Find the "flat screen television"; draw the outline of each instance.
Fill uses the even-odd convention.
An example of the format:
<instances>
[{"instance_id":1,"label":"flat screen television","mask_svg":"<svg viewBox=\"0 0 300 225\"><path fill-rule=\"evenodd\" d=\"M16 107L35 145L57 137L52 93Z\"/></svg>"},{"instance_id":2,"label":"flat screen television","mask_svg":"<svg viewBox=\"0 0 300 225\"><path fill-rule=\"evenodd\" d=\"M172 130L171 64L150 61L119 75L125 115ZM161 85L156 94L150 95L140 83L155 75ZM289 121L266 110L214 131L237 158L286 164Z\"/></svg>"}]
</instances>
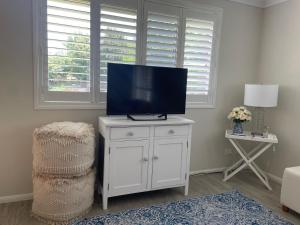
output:
<instances>
[{"instance_id":1,"label":"flat screen television","mask_svg":"<svg viewBox=\"0 0 300 225\"><path fill-rule=\"evenodd\" d=\"M187 75L187 69L179 68L157 67L153 66L135 65L108 63L107 92L107 115L150 115L161 114L165 115L170 114L185 114L186 95Z\"/></svg>"}]
</instances>

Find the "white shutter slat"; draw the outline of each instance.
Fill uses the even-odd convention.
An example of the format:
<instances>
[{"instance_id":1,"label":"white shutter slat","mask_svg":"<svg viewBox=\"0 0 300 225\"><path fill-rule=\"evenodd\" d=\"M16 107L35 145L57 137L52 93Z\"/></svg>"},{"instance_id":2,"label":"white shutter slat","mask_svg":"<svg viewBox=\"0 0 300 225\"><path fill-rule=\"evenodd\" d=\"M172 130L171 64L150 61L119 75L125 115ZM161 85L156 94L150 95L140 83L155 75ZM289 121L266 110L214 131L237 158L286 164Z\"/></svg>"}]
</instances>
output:
<instances>
[{"instance_id":1,"label":"white shutter slat","mask_svg":"<svg viewBox=\"0 0 300 225\"><path fill-rule=\"evenodd\" d=\"M80 16L78 15L72 17L68 15L68 13L67 12L64 16L64 14L61 14L57 15L53 13L54 14L52 14L48 12L47 17L48 15L48 22L53 21L60 21L60 19L63 19L66 24L68 20L69 21L71 22L69 23L74 23L74 21L81 23L83 23L83 27L86 27L86 24L89 24L89 19L87 18L80 18Z\"/></svg>"},{"instance_id":2,"label":"white shutter slat","mask_svg":"<svg viewBox=\"0 0 300 225\"><path fill-rule=\"evenodd\" d=\"M83 36L90 36L90 32L89 28L79 28L75 26L61 25L54 24L50 23L48 23L47 25L48 32L54 32L65 33L67 35L77 35L79 34Z\"/></svg>"},{"instance_id":3,"label":"white shutter slat","mask_svg":"<svg viewBox=\"0 0 300 225\"><path fill-rule=\"evenodd\" d=\"M103 28L100 30L101 32L100 36L102 37L114 39L119 39L124 40L128 39L131 40L135 40L136 36L136 33L131 33L123 31L112 30L108 30L112 28Z\"/></svg>"},{"instance_id":4,"label":"white shutter slat","mask_svg":"<svg viewBox=\"0 0 300 225\"><path fill-rule=\"evenodd\" d=\"M106 28L108 27L113 28L117 30L123 31L125 30L130 33L136 33L136 27L133 25L122 24L118 24L111 22L104 22L102 19L101 26L102 30L108 29Z\"/></svg>"},{"instance_id":5,"label":"white shutter slat","mask_svg":"<svg viewBox=\"0 0 300 225\"><path fill-rule=\"evenodd\" d=\"M148 34L150 35L147 36L148 42L154 42L168 44L176 44L176 42L177 40L172 37L167 37L152 35Z\"/></svg>"},{"instance_id":6,"label":"white shutter slat","mask_svg":"<svg viewBox=\"0 0 300 225\"><path fill-rule=\"evenodd\" d=\"M134 54L128 54L123 52L119 53L114 52L110 52L109 55L110 56L113 58L115 57L128 56L134 56ZM100 53L100 55L104 57L108 55L105 53Z\"/></svg>"},{"instance_id":7,"label":"white shutter slat","mask_svg":"<svg viewBox=\"0 0 300 225\"><path fill-rule=\"evenodd\" d=\"M171 51L176 52L177 50L176 45L169 43L160 43L152 41L148 41L147 44L147 49L156 49L160 50Z\"/></svg>"},{"instance_id":8,"label":"white shutter slat","mask_svg":"<svg viewBox=\"0 0 300 225\"><path fill-rule=\"evenodd\" d=\"M184 55L184 67L188 69L187 94L192 95L208 95L209 91L210 69L211 63L211 59L213 36L214 23L211 21L207 21L189 18L186 18L185 42Z\"/></svg>"},{"instance_id":9,"label":"white shutter slat","mask_svg":"<svg viewBox=\"0 0 300 225\"><path fill-rule=\"evenodd\" d=\"M148 59L148 61L156 62L154 61L159 60L161 62L173 64L176 63L176 59L175 58L161 57L153 56L149 56Z\"/></svg>"},{"instance_id":10,"label":"white shutter slat","mask_svg":"<svg viewBox=\"0 0 300 225\"><path fill-rule=\"evenodd\" d=\"M174 58L174 55L172 51L169 51L157 49L149 49L147 53L148 53L149 56L162 56L170 58Z\"/></svg>"},{"instance_id":11,"label":"white shutter slat","mask_svg":"<svg viewBox=\"0 0 300 225\"><path fill-rule=\"evenodd\" d=\"M124 52L128 54L129 52L133 52L130 54L135 55L135 47L131 47L116 45L118 44L114 45L113 46L113 42L109 42L111 43L103 43L101 47L102 50L106 49L104 50L107 50L101 53L102 54L106 54L113 53Z\"/></svg>"},{"instance_id":12,"label":"white shutter slat","mask_svg":"<svg viewBox=\"0 0 300 225\"><path fill-rule=\"evenodd\" d=\"M172 31L177 31L177 28L173 25L175 24L164 23L157 21L148 21L148 27L151 28L157 28L164 29Z\"/></svg>"},{"instance_id":13,"label":"white shutter slat","mask_svg":"<svg viewBox=\"0 0 300 225\"><path fill-rule=\"evenodd\" d=\"M65 10L69 10L78 12L81 14L90 14L90 7L89 9L90 2L86 0L73 0L75 1L69 0L48 0L47 3L47 8L53 7L54 8L59 8Z\"/></svg>"},{"instance_id":14,"label":"white shutter slat","mask_svg":"<svg viewBox=\"0 0 300 225\"><path fill-rule=\"evenodd\" d=\"M106 58L108 59L103 59L101 62L102 73L104 73L104 70L106 74L107 72L107 65L105 64L110 63L113 61L113 63L117 63L121 64L124 63L129 64L133 64L133 63L121 61L121 60L119 61L115 59L114 59Z\"/></svg>"},{"instance_id":15,"label":"white shutter slat","mask_svg":"<svg viewBox=\"0 0 300 225\"><path fill-rule=\"evenodd\" d=\"M213 36L213 31L209 29L201 29L194 27L187 27L186 30L186 32L193 34L197 34L195 35L199 34L203 36Z\"/></svg>"},{"instance_id":16,"label":"white shutter slat","mask_svg":"<svg viewBox=\"0 0 300 225\"><path fill-rule=\"evenodd\" d=\"M188 79L194 79L192 78L197 79L201 78L201 80L209 80L209 74L204 74L204 73L201 75L198 74L200 73L190 73L189 71L189 75Z\"/></svg>"},{"instance_id":17,"label":"white shutter slat","mask_svg":"<svg viewBox=\"0 0 300 225\"><path fill-rule=\"evenodd\" d=\"M195 52L185 51L185 56L187 59L190 58L210 58L211 52L205 52L203 53L199 52Z\"/></svg>"},{"instance_id":18,"label":"white shutter slat","mask_svg":"<svg viewBox=\"0 0 300 225\"><path fill-rule=\"evenodd\" d=\"M57 40L68 41L68 36L76 37L80 39L81 37L85 38L89 38L87 37L89 36L85 35L72 34L66 33L61 33L49 31L48 34L48 41L49 39L53 40ZM84 43L86 43L85 41Z\"/></svg>"},{"instance_id":19,"label":"white shutter slat","mask_svg":"<svg viewBox=\"0 0 300 225\"><path fill-rule=\"evenodd\" d=\"M88 57L86 58L89 58L90 52L88 51L74 50L63 48L52 47L48 47L48 55L54 55L59 53L61 55L66 55L68 51L72 52L73 53L85 53Z\"/></svg>"},{"instance_id":20,"label":"white shutter slat","mask_svg":"<svg viewBox=\"0 0 300 225\"><path fill-rule=\"evenodd\" d=\"M136 18L130 18L119 16L116 16L115 13L117 13L113 10L108 11L108 10L104 12L108 13L106 14L105 15L102 9L101 15L102 17L101 16L102 21L117 21L122 22L123 19L124 20L124 18L126 18L126 20L127 21L123 21L123 24L125 22L126 24L130 23L134 24L136 22ZM110 12L111 14L112 15L107 14Z\"/></svg>"},{"instance_id":21,"label":"white shutter slat","mask_svg":"<svg viewBox=\"0 0 300 225\"><path fill-rule=\"evenodd\" d=\"M178 21L173 19L175 18L174 16L166 15L158 14L160 13L149 12L148 15L148 21L154 21L162 24L166 23L164 24L177 24L178 22Z\"/></svg>"},{"instance_id":22,"label":"white shutter slat","mask_svg":"<svg viewBox=\"0 0 300 225\"><path fill-rule=\"evenodd\" d=\"M48 60L47 64L48 68L48 91L55 92L55 91L64 92L90 92L90 2L77 0L78 1L64 0L47 0L47 54Z\"/></svg>"},{"instance_id":23,"label":"white shutter slat","mask_svg":"<svg viewBox=\"0 0 300 225\"><path fill-rule=\"evenodd\" d=\"M212 21L207 21L196 19L195 20L190 18L189 17L189 21L187 25L186 26L187 28L192 27L190 28L203 29L212 30L214 29L214 25Z\"/></svg>"},{"instance_id":24,"label":"white shutter slat","mask_svg":"<svg viewBox=\"0 0 300 225\"><path fill-rule=\"evenodd\" d=\"M206 52L210 53L212 48L211 46L209 47L193 46L191 46L191 45L187 43L188 41L187 39L186 43L185 51L186 50L188 52Z\"/></svg>"},{"instance_id":25,"label":"white shutter slat","mask_svg":"<svg viewBox=\"0 0 300 225\"><path fill-rule=\"evenodd\" d=\"M209 58L205 59L198 57L200 58L190 58L185 60L186 65L196 65L200 63L201 64L206 63L210 63L210 59Z\"/></svg>"},{"instance_id":26,"label":"white shutter slat","mask_svg":"<svg viewBox=\"0 0 300 225\"><path fill-rule=\"evenodd\" d=\"M137 14L136 10L126 9L128 8L122 8L101 4L100 8L100 92L107 92L107 63L119 63L134 64L136 61L136 34L137 18Z\"/></svg>"},{"instance_id":27,"label":"white shutter slat","mask_svg":"<svg viewBox=\"0 0 300 225\"><path fill-rule=\"evenodd\" d=\"M47 14L49 15L56 16L60 16L62 15L66 17L67 18L75 18L83 20L87 20L88 21L90 16L89 13L89 12L80 11L76 11L62 8L54 7L52 7L48 5L47 10Z\"/></svg>"},{"instance_id":28,"label":"white shutter slat","mask_svg":"<svg viewBox=\"0 0 300 225\"><path fill-rule=\"evenodd\" d=\"M148 30L148 35L159 36L166 37L170 37L177 38L177 30L173 31L174 30L168 30L161 28L156 28L148 27L147 32Z\"/></svg>"},{"instance_id":29,"label":"white shutter slat","mask_svg":"<svg viewBox=\"0 0 300 225\"><path fill-rule=\"evenodd\" d=\"M189 37L188 35L187 40L195 40L204 39L208 39L208 40L212 38L212 36L210 35L205 34L207 33L199 34L189 33Z\"/></svg>"},{"instance_id":30,"label":"white shutter slat","mask_svg":"<svg viewBox=\"0 0 300 225\"><path fill-rule=\"evenodd\" d=\"M160 62L155 62L157 61L153 62L149 61L147 64L147 65L152 66L167 67L174 67L173 64L166 63Z\"/></svg>"},{"instance_id":31,"label":"white shutter slat","mask_svg":"<svg viewBox=\"0 0 300 225\"><path fill-rule=\"evenodd\" d=\"M133 19L131 20L135 21L137 15L136 10L127 9L119 7L114 7L109 5L103 4L101 6L101 15L104 17L109 16L113 16L122 18L126 18L126 21L130 19Z\"/></svg>"},{"instance_id":32,"label":"white shutter slat","mask_svg":"<svg viewBox=\"0 0 300 225\"><path fill-rule=\"evenodd\" d=\"M148 11L147 24L147 31L146 54L146 64L154 66L174 67L176 66L177 52L178 33L179 19L177 16L166 15L162 15L154 12Z\"/></svg>"},{"instance_id":33,"label":"white shutter slat","mask_svg":"<svg viewBox=\"0 0 300 225\"><path fill-rule=\"evenodd\" d=\"M90 35L82 34L72 33L65 31L59 32L61 31L54 30L56 31L51 31L48 26L48 37L50 33L50 35L63 35L68 36L66 35L80 36L87 37Z\"/></svg>"},{"instance_id":34,"label":"white shutter slat","mask_svg":"<svg viewBox=\"0 0 300 225\"><path fill-rule=\"evenodd\" d=\"M129 43L134 44L137 42L134 40L122 39L110 37L101 37L101 43L104 43L102 42L107 41L107 43L111 43L110 42L118 44L119 43L126 43L124 44Z\"/></svg>"},{"instance_id":35,"label":"white shutter slat","mask_svg":"<svg viewBox=\"0 0 300 225\"><path fill-rule=\"evenodd\" d=\"M60 38L62 39L56 39L48 38L48 45L49 47L52 46L54 47L59 45L61 44L65 46L68 44L73 44L73 46L67 46L66 49L76 49L80 46L83 47L87 47L89 46L89 42L77 41L75 40L77 39L69 39L69 37L64 38L66 39Z\"/></svg>"},{"instance_id":36,"label":"white shutter slat","mask_svg":"<svg viewBox=\"0 0 300 225\"><path fill-rule=\"evenodd\" d=\"M195 46L199 45L206 46L211 45L212 41L213 40L199 40L187 39L189 43L187 43L191 46Z\"/></svg>"}]
</instances>

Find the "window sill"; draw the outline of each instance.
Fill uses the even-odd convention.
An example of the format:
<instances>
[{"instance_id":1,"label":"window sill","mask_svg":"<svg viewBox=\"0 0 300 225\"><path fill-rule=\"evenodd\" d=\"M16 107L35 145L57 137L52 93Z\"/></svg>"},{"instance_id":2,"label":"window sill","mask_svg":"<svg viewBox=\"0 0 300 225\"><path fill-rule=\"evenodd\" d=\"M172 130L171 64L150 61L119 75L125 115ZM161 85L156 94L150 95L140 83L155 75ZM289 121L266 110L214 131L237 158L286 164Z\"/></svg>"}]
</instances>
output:
<instances>
[{"instance_id":1,"label":"window sill","mask_svg":"<svg viewBox=\"0 0 300 225\"><path fill-rule=\"evenodd\" d=\"M68 102L69 103L49 102L47 102L43 103L35 104L34 110L67 110L71 109L76 110L80 110L87 109L85 110L91 109L89 110L98 109L105 109L106 107L106 103L80 103L76 102L72 103Z\"/></svg>"},{"instance_id":2,"label":"window sill","mask_svg":"<svg viewBox=\"0 0 300 225\"><path fill-rule=\"evenodd\" d=\"M82 103L76 102L72 103L68 102L46 102L42 103L36 103L34 109L37 110L86 110L105 110L106 108L106 104L105 102L99 103ZM215 104L197 103L190 103L192 102L188 103L187 102L186 109L202 109L200 108L208 109L212 109L216 107Z\"/></svg>"},{"instance_id":3,"label":"window sill","mask_svg":"<svg viewBox=\"0 0 300 225\"><path fill-rule=\"evenodd\" d=\"M216 108L215 104L205 103L197 103L187 102L186 107L186 109L200 109L202 108L207 109L211 109Z\"/></svg>"}]
</instances>

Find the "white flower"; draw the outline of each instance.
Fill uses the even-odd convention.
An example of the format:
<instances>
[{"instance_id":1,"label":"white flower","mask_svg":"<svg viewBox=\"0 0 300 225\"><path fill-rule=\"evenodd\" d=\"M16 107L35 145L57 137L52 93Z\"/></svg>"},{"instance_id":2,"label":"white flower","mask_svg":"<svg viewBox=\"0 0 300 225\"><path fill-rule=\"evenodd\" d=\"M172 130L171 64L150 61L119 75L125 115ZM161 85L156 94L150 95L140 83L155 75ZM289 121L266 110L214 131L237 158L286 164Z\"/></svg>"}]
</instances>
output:
<instances>
[{"instance_id":1,"label":"white flower","mask_svg":"<svg viewBox=\"0 0 300 225\"><path fill-rule=\"evenodd\" d=\"M251 121L252 117L250 116L252 115L250 111L245 107L243 106L239 106L241 107L234 107L230 113L228 114L227 118L229 119L238 120L242 122L249 121Z\"/></svg>"}]
</instances>

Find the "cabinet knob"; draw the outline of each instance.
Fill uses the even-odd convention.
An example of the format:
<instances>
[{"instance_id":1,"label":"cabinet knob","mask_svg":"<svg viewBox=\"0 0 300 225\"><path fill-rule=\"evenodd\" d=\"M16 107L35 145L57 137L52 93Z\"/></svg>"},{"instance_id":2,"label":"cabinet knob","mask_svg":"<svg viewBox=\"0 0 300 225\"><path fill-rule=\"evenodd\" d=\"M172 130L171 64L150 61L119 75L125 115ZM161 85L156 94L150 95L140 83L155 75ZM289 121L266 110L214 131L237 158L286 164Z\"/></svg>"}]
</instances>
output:
<instances>
[{"instance_id":1,"label":"cabinet knob","mask_svg":"<svg viewBox=\"0 0 300 225\"><path fill-rule=\"evenodd\" d=\"M157 156L153 156L153 160L158 160L159 157Z\"/></svg>"},{"instance_id":2,"label":"cabinet knob","mask_svg":"<svg viewBox=\"0 0 300 225\"><path fill-rule=\"evenodd\" d=\"M167 132L170 134L174 134L176 132L172 129Z\"/></svg>"},{"instance_id":3,"label":"cabinet knob","mask_svg":"<svg viewBox=\"0 0 300 225\"><path fill-rule=\"evenodd\" d=\"M144 163L145 162L148 162L148 158L144 157L146 158L143 158Z\"/></svg>"},{"instance_id":4,"label":"cabinet knob","mask_svg":"<svg viewBox=\"0 0 300 225\"><path fill-rule=\"evenodd\" d=\"M128 131L127 136L133 136L134 135L133 132L129 132Z\"/></svg>"}]
</instances>

